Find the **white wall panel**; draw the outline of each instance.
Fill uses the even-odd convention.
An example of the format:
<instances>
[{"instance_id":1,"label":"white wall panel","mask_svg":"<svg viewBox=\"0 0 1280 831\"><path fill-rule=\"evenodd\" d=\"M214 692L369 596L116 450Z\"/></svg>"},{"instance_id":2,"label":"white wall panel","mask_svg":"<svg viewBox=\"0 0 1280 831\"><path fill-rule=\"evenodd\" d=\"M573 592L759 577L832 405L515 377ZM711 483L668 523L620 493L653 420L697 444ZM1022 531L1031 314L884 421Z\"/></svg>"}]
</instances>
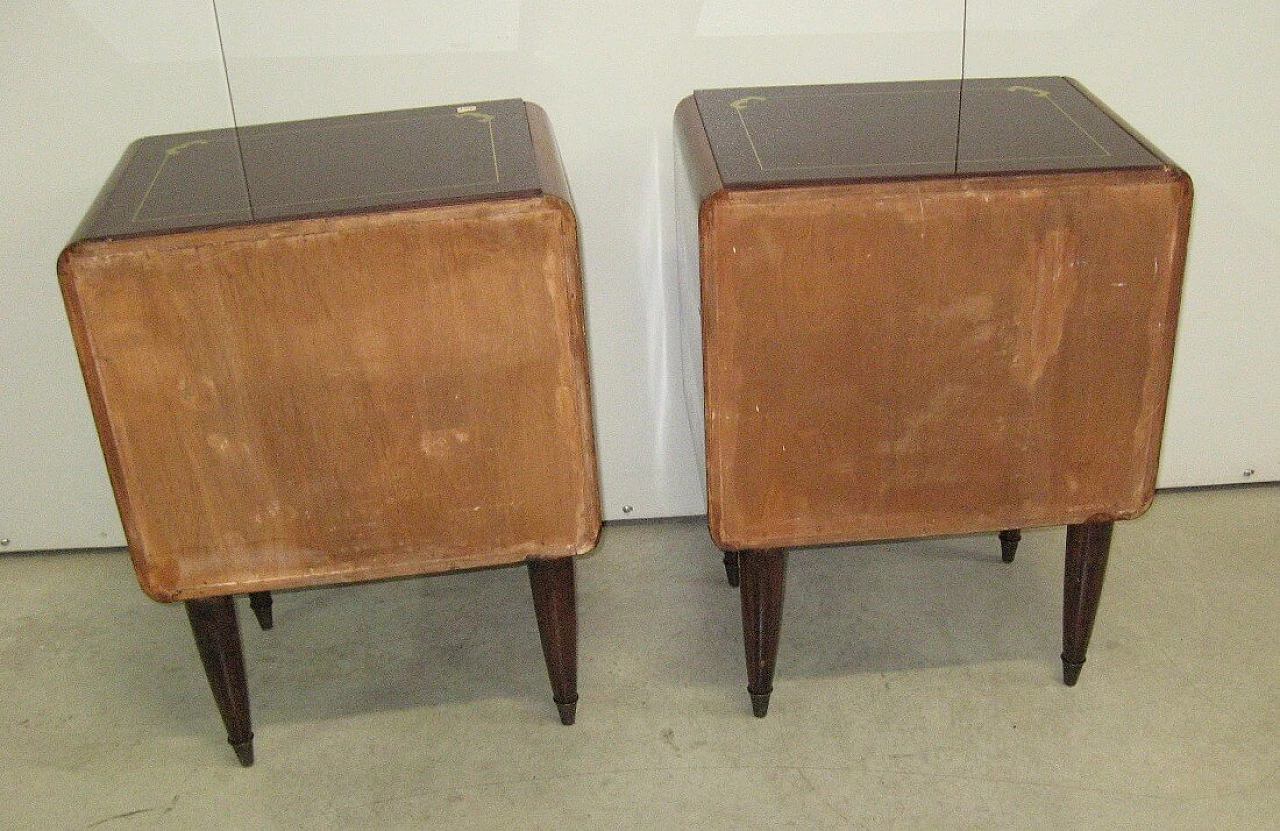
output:
<instances>
[{"instance_id":1,"label":"white wall panel","mask_svg":"<svg viewBox=\"0 0 1280 831\"><path fill-rule=\"evenodd\" d=\"M658 0L652 3L533 0L382 0L378 2L217 0L240 124L512 96L542 103L552 116L582 221L590 334L606 515L611 519L701 512L702 497L682 405L672 207L671 116L676 101L696 87L950 77L959 75L963 0L929 0L914 4L797 0ZM1078 77L1192 172L1198 198L1161 484L1201 484L1280 477L1277 321L1276 167L1269 163L1278 136L1274 87L1278 16L1274 4L1253 0L1238 4L969 0L968 75L1069 74ZM140 135L227 126L230 120L212 3L207 0L2 3L0 95L4 96L0 276L4 300L0 332L0 534L10 550L120 543L121 538L54 278L54 258L126 144Z\"/></svg>"},{"instance_id":2,"label":"white wall panel","mask_svg":"<svg viewBox=\"0 0 1280 831\"><path fill-rule=\"evenodd\" d=\"M6 2L0 5L0 98L4 103L0 125L0 332L0 539L9 541L0 551L123 544L123 540L56 281L54 261L127 144L141 135L229 125L231 121L211 6L200 0L123 0L116 2Z\"/></svg>"},{"instance_id":3,"label":"white wall panel","mask_svg":"<svg viewBox=\"0 0 1280 831\"><path fill-rule=\"evenodd\" d=\"M1280 479L1280 215L1273 202L1280 189L1280 169L1273 160L1280 141L1280 111L1275 90L1280 39L1280 6L1271 0L1218 3L1154 2L1147 0L1050 0L1030 4L1013 0L969 0L966 63L970 77L1027 74L1064 74L1076 77L1190 173L1196 186L1192 229L1159 486L1169 487Z\"/></svg>"}]
</instances>

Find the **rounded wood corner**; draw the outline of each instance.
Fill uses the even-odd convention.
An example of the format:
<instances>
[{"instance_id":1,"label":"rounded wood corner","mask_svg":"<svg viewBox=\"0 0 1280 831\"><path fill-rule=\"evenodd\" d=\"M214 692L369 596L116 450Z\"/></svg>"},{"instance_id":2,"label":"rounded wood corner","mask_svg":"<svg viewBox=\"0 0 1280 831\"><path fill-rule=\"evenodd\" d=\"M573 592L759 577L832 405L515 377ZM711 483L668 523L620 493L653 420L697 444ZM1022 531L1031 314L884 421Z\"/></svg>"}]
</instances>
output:
<instances>
[{"instance_id":1,"label":"rounded wood corner","mask_svg":"<svg viewBox=\"0 0 1280 831\"><path fill-rule=\"evenodd\" d=\"M731 198L730 193L727 189L721 188L705 196L700 202L698 208L698 216L700 233L705 234L715 219L715 215L721 208Z\"/></svg>"},{"instance_id":2,"label":"rounded wood corner","mask_svg":"<svg viewBox=\"0 0 1280 831\"><path fill-rule=\"evenodd\" d=\"M726 533L722 519L715 510L709 510L707 520L708 530L713 543L720 551L740 551L750 547L741 544L730 535Z\"/></svg>"},{"instance_id":3,"label":"rounded wood corner","mask_svg":"<svg viewBox=\"0 0 1280 831\"><path fill-rule=\"evenodd\" d=\"M1136 508L1131 510L1117 512L1113 517L1107 517L1099 519L1090 518L1089 522L1104 521L1115 521L1136 519L1144 515L1151 507L1154 501L1155 493L1154 488L1150 488L1143 493L1140 503Z\"/></svg>"},{"instance_id":4,"label":"rounded wood corner","mask_svg":"<svg viewBox=\"0 0 1280 831\"><path fill-rule=\"evenodd\" d=\"M1184 169L1175 165L1171 165L1165 169L1170 179L1180 191L1180 200L1188 202L1194 201L1194 185L1191 175Z\"/></svg>"},{"instance_id":5,"label":"rounded wood corner","mask_svg":"<svg viewBox=\"0 0 1280 831\"><path fill-rule=\"evenodd\" d=\"M183 592L176 587L161 582L155 579L154 575L146 574L135 568L141 589L146 596L157 602L167 604L182 600L196 599L196 594L188 592Z\"/></svg>"},{"instance_id":6,"label":"rounded wood corner","mask_svg":"<svg viewBox=\"0 0 1280 831\"><path fill-rule=\"evenodd\" d=\"M584 533L579 539L578 545L575 548L574 556L583 555L589 553L597 547L602 533L603 523L598 513L592 522L588 527L584 529Z\"/></svg>"},{"instance_id":7,"label":"rounded wood corner","mask_svg":"<svg viewBox=\"0 0 1280 831\"><path fill-rule=\"evenodd\" d=\"M577 235L578 223L574 206L565 198L558 194L544 191L541 196L541 204L548 209L564 216Z\"/></svg>"},{"instance_id":8,"label":"rounded wood corner","mask_svg":"<svg viewBox=\"0 0 1280 831\"><path fill-rule=\"evenodd\" d=\"M56 260L56 269L57 273L61 279L65 280L72 261L76 258L81 248L81 243L77 242L72 242L63 247L59 253Z\"/></svg>"},{"instance_id":9,"label":"rounded wood corner","mask_svg":"<svg viewBox=\"0 0 1280 831\"><path fill-rule=\"evenodd\" d=\"M60 283L64 290L72 286L72 282L76 277L74 267L78 262L92 255L88 249L93 248L94 242L89 240L77 240L68 243L60 252L56 261L56 271Z\"/></svg>"},{"instance_id":10,"label":"rounded wood corner","mask_svg":"<svg viewBox=\"0 0 1280 831\"><path fill-rule=\"evenodd\" d=\"M602 534L604 529L604 523L597 514L594 521L591 525L590 532L586 538L582 540L582 544L577 553L584 554L594 550L596 546L600 544L600 534Z\"/></svg>"},{"instance_id":11,"label":"rounded wood corner","mask_svg":"<svg viewBox=\"0 0 1280 831\"><path fill-rule=\"evenodd\" d=\"M542 208L558 216L564 231L558 235L573 265L569 266L581 281L582 270L581 237L580 228L573 204L566 198L558 194L544 191L539 201Z\"/></svg>"}]
</instances>

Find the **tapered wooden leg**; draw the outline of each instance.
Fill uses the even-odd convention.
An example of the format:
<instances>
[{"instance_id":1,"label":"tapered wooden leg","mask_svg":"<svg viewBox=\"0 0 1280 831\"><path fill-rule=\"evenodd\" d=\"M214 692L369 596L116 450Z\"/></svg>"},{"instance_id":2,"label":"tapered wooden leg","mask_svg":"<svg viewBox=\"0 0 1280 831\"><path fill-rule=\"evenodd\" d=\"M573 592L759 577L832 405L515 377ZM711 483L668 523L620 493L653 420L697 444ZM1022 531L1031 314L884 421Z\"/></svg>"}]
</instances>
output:
<instances>
[{"instance_id":1,"label":"tapered wooden leg","mask_svg":"<svg viewBox=\"0 0 1280 831\"><path fill-rule=\"evenodd\" d=\"M546 560L532 559L527 562L539 632L555 701L563 725L572 725L576 719L577 691L577 630L574 563L571 557Z\"/></svg>"},{"instance_id":2,"label":"tapered wooden leg","mask_svg":"<svg viewBox=\"0 0 1280 831\"><path fill-rule=\"evenodd\" d=\"M739 587L740 583L740 571L737 551L725 551L723 558L723 562L728 583L733 587Z\"/></svg>"},{"instance_id":3,"label":"tapered wooden leg","mask_svg":"<svg viewBox=\"0 0 1280 831\"><path fill-rule=\"evenodd\" d=\"M1083 665L1103 585L1113 528L1113 522L1069 525L1067 531L1063 618L1063 677L1066 685L1075 686Z\"/></svg>"},{"instance_id":4,"label":"tapered wooden leg","mask_svg":"<svg viewBox=\"0 0 1280 831\"><path fill-rule=\"evenodd\" d=\"M749 692L754 716L762 718L767 714L778 650L784 597L787 554L784 549L770 550L748 550L739 553L741 605Z\"/></svg>"},{"instance_id":5,"label":"tapered wooden leg","mask_svg":"<svg viewBox=\"0 0 1280 831\"><path fill-rule=\"evenodd\" d=\"M1009 563L1013 562L1016 554L1017 548L1021 538L1021 534L1019 529L1012 529L999 532L999 539L1001 547L1002 559L1003 563Z\"/></svg>"},{"instance_id":6,"label":"tapered wooden leg","mask_svg":"<svg viewBox=\"0 0 1280 831\"><path fill-rule=\"evenodd\" d=\"M269 591L250 593L249 598L250 606L262 630L269 630L273 628L273 598Z\"/></svg>"},{"instance_id":7,"label":"tapered wooden leg","mask_svg":"<svg viewBox=\"0 0 1280 831\"><path fill-rule=\"evenodd\" d=\"M186 608L200 657L218 708L227 731L228 740L242 766L252 766L254 758L249 699L240 634L233 598L228 596L185 601Z\"/></svg>"}]
</instances>

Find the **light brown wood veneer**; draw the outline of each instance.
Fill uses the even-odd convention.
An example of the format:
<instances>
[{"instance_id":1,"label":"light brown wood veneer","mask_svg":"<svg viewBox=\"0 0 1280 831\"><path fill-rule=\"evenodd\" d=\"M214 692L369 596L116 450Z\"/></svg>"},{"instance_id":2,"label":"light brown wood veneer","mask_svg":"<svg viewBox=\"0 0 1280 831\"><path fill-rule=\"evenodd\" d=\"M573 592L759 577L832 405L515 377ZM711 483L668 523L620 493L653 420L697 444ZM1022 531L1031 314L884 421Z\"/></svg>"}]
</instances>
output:
<instances>
[{"instance_id":1,"label":"light brown wood veneer","mask_svg":"<svg viewBox=\"0 0 1280 831\"><path fill-rule=\"evenodd\" d=\"M427 573L582 553L595 543L599 513L584 347L575 218L565 202L552 196L336 217L75 245L60 260L62 280L135 565L147 594L165 600Z\"/></svg>"},{"instance_id":2,"label":"light brown wood veneer","mask_svg":"<svg viewBox=\"0 0 1280 831\"><path fill-rule=\"evenodd\" d=\"M709 527L718 546L734 550L950 534L1133 517L1145 511L1152 499L1176 322L1191 185L1181 172L1142 170L862 183L804 188L722 191L701 208Z\"/></svg>"}]
</instances>

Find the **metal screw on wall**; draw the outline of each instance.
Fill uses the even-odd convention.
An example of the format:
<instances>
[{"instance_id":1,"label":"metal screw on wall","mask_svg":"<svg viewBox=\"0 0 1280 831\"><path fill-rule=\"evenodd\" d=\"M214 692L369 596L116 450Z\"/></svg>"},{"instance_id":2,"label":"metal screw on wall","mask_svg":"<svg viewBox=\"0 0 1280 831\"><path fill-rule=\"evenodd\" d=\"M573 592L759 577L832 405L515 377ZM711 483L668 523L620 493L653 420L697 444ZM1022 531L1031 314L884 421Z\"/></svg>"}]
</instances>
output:
<instances>
[{"instance_id":1,"label":"metal screw on wall","mask_svg":"<svg viewBox=\"0 0 1280 831\"><path fill-rule=\"evenodd\" d=\"M11 542L9 538L0 539L0 546L8 546Z\"/></svg>"},{"instance_id":2,"label":"metal screw on wall","mask_svg":"<svg viewBox=\"0 0 1280 831\"><path fill-rule=\"evenodd\" d=\"M629 505L625 505L621 508L624 514L630 514L633 510L633 506Z\"/></svg>"},{"instance_id":3,"label":"metal screw on wall","mask_svg":"<svg viewBox=\"0 0 1280 831\"><path fill-rule=\"evenodd\" d=\"M1255 469L1250 468L1243 471L1242 476L1246 478L1254 475Z\"/></svg>"}]
</instances>

